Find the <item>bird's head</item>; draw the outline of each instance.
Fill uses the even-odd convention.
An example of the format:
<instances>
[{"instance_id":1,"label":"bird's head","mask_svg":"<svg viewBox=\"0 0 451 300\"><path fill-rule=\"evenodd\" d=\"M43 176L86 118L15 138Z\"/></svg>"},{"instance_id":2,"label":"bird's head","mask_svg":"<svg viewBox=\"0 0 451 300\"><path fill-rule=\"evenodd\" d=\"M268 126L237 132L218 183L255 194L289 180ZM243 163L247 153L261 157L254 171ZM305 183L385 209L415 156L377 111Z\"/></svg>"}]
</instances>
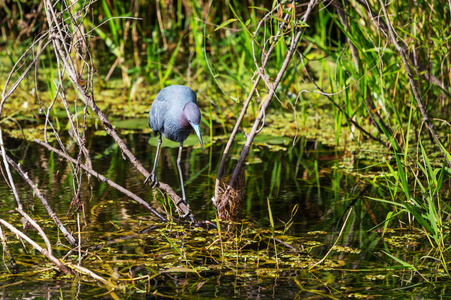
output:
<instances>
[{"instance_id":1,"label":"bird's head","mask_svg":"<svg viewBox=\"0 0 451 300\"><path fill-rule=\"evenodd\" d=\"M185 105L183 111L186 119L191 126L194 130L201 144L201 146L204 153L204 148L201 135L200 128L200 124L201 114L198 106L193 102L190 102Z\"/></svg>"}]
</instances>

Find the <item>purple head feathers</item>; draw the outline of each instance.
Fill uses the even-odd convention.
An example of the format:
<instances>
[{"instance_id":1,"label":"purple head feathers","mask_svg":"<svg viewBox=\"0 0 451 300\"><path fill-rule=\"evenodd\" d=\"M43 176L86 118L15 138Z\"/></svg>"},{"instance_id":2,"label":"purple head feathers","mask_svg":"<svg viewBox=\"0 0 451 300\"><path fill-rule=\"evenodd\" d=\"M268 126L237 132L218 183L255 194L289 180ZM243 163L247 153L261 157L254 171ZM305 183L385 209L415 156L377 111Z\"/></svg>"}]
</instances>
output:
<instances>
[{"instance_id":1,"label":"purple head feathers","mask_svg":"<svg viewBox=\"0 0 451 300\"><path fill-rule=\"evenodd\" d=\"M200 117L201 119L200 111L197 105L194 102L190 102L186 104L183 110L184 114L184 118L185 117L187 122L189 122L187 125L183 124L186 128L186 125L191 126L191 124L196 125L200 124Z\"/></svg>"}]
</instances>

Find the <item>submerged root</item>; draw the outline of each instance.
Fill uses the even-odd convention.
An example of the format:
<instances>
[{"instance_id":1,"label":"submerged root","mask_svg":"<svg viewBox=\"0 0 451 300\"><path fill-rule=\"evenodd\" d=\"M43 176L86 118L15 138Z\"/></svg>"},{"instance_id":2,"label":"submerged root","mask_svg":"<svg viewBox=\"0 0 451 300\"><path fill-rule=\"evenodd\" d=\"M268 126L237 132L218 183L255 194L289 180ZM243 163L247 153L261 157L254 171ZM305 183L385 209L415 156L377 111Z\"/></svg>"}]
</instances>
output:
<instances>
[{"instance_id":1,"label":"submerged root","mask_svg":"<svg viewBox=\"0 0 451 300\"><path fill-rule=\"evenodd\" d=\"M233 220L237 218L241 210L242 205L244 196L245 178L245 172L244 168L242 168L234 185L235 186L230 186L223 184L224 187L219 187L218 199L215 199L214 204L215 205L220 219L229 221Z\"/></svg>"}]
</instances>

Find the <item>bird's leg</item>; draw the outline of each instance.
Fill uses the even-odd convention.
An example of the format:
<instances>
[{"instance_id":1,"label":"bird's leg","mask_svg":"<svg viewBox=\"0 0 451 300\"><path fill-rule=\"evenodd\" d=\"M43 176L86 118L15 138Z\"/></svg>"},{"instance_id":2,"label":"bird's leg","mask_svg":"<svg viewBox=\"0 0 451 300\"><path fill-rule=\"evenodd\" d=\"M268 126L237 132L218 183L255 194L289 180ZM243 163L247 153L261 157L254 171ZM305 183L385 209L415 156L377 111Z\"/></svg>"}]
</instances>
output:
<instances>
[{"instance_id":1,"label":"bird's leg","mask_svg":"<svg viewBox=\"0 0 451 300\"><path fill-rule=\"evenodd\" d=\"M150 184L153 189L156 185L157 185L158 181L156 177L156 169L158 158L160 152L160 148L162 141L161 133L159 133L158 143L157 145L157 149L154 162L153 169L150 175L145 179L144 184L146 184L146 182L150 180Z\"/></svg>"},{"instance_id":2,"label":"bird's leg","mask_svg":"<svg viewBox=\"0 0 451 300\"><path fill-rule=\"evenodd\" d=\"M181 165L181 157L182 151L183 143L184 142L180 143L179 151L177 161L177 165L180 178L181 185L182 191L182 199L176 203L177 207L181 202L184 202L185 205L188 206L188 203L187 203L185 194L183 178L182 174ZM181 217L187 217L185 216L187 215L183 216Z\"/></svg>"}]
</instances>

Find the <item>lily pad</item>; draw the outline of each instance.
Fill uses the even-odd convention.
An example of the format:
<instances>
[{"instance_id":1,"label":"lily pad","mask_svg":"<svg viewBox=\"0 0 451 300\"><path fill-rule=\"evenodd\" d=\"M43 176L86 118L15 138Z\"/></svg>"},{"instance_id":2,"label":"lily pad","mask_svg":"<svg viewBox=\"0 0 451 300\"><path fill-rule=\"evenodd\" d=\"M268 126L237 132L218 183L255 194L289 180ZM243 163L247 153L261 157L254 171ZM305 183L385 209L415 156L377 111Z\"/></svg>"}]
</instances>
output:
<instances>
[{"instance_id":1,"label":"lily pad","mask_svg":"<svg viewBox=\"0 0 451 300\"><path fill-rule=\"evenodd\" d=\"M183 146L185 147L189 147L200 148L201 146L198 137L193 133L184 141ZM163 137L162 138L162 147L174 148L178 148L180 145L180 143L171 141ZM149 144L156 147L158 143L158 138L153 136L152 132L151 134L152 136L149 141ZM210 142L210 137L208 136L202 136L203 144L205 149Z\"/></svg>"},{"instance_id":2,"label":"lily pad","mask_svg":"<svg viewBox=\"0 0 451 300\"><path fill-rule=\"evenodd\" d=\"M124 129L145 129L149 127L147 119L141 118L134 118L132 119L120 120L116 120L111 123L117 128Z\"/></svg>"}]
</instances>

